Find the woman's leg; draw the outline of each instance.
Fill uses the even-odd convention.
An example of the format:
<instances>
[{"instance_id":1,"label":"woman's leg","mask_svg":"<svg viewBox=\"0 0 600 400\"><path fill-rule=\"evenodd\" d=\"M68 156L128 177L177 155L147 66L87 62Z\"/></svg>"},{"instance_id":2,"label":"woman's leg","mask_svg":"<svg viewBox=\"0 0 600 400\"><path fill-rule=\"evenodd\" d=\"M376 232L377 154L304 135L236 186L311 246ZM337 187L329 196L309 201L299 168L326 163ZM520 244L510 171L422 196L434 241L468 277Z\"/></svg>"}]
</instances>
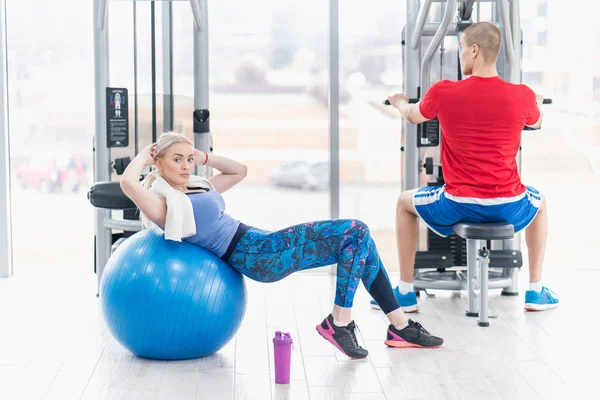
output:
<instances>
[{"instance_id":1,"label":"woman's leg","mask_svg":"<svg viewBox=\"0 0 600 400\"><path fill-rule=\"evenodd\" d=\"M277 281L297 271L311 269L337 263L337 273L336 292L333 311L316 328L319 334L348 356L354 358L365 358L369 353L359 345L355 333L355 325L351 318L351 308L358 285L361 279L368 290L378 275L379 263L372 261L379 258L369 257L372 241L367 227L363 222L353 220L328 221L312 222L294 226L273 233L257 230L250 230L241 238L228 260L231 265L250 278L263 282L272 282ZM400 309L388 281L389 297L395 303L394 307Z\"/></svg>"},{"instance_id":2,"label":"woman's leg","mask_svg":"<svg viewBox=\"0 0 600 400\"><path fill-rule=\"evenodd\" d=\"M249 230L240 240L228 261L233 266L252 279L263 282L272 282L277 281L297 271L316 268L337 263L337 278L334 317L345 319L341 322L349 322L351 318L349 312L360 280L370 292L374 282L376 291L372 296L388 306L387 313L399 308L386 274L367 226L363 222L355 220L335 220L304 223L275 232Z\"/></svg>"},{"instance_id":3,"label":"woman's leg","mask_svg":"<svg viewBox=\"0 0 600 400\"><path fill-rule=\"evenodd\" d=\"M380 308L386 315L391 324L397 327L406 326L408 319L406 315L400 307L396 297L393 292L392 286L384 266L381 260L375 243L370 234L368 240L369 250L369 255L366 263L378 265L377 274L374 278L367 276L365 284L369 292ZM367 282L370 282L370 286L367 286Z\"/></svg>"},{"instance_id":4,"label":"woman's leg","mask_svg":"<svg viewBox=\"0 0 600 400\"><path fill-rule=\"evenodd\" d=\"M432 335L417 322L408 319L406 315L399 306L396 298L393 293L391 283L381 260L374 241L370 235L364 239L368 243L369 253L367 260L367 264L378 265L376 278L365 276L365 287L369 281L371 286L367 286L371 295L376 301L390 322L387 332L387 337L384 343L390 347L403 348L409 347L424 348L434 348L443 345L443 339ZM374 273L375 269L369 269L370 272Z\"/></svg>"},{"instance_id":5,"label":"woman's leg","mask_svg":"<svg viewBox=\"0 0 600 400\"><path fill-rule=\"evenodd\" d=\"M366 225L358 220L337 220L305 223L274 232L252 229L241 238L228 260L231 265L250 278L262 282L275 282L297 271L310 269L337 263L337 279L334 311L317 328L320 334L350 357L364 358L368 353L358 345L354 332L354 322L346 323L351 320L350 311L359 280L361 280L371 295L381 306L391 323L388 330L386 344L396 347L433 347L441 345L441 339L431 336L418 325L409 321L401 310L397 301L373 240ZM429 338L434 340L426 343Z\"/></svg>"}]
</instances>

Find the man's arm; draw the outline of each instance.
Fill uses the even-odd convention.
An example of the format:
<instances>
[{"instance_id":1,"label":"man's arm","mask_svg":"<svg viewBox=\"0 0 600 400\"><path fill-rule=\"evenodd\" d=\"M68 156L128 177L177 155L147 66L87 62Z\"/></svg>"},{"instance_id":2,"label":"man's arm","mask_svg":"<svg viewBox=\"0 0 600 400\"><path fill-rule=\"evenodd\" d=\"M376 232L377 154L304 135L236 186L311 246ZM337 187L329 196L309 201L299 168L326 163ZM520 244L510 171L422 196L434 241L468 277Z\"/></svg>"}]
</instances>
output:
<instances>
[{"instance_id":1,"label":"man's arm","mask_svg":"<svg viewBox=\"0 0 600 400\"><path fill-rule=\"evenodd\" d=\"M534 129L539 129L541 126L543 119L543 113L541 108L540 107L543 101L543 96L541 95L537 95L535 96L536 100L536 106L538 110L539 114L539 117L536 122L532 125L525 125L527 126Z\"/></svg>"},{"instance_id":2,"label":"man's arm","mask_svg":"<svg viewBox=\"0 0 600 400\"><path fill-rule=\"evenodd\" d=\"M429 120L431 119L423 116L420 110L420 102L416 104L408 104L408 97L404 94L396 94L387 98L390 104L397 108L400 112L404 120L412 124L419 124Z\"/></svg>"},{"instance_id":3,"label":"man's arm","mask_svg":"<svg viewBox=\"0 0 600 400\"><path fill-rule=\"evenodd\" d=\"M412 124L419 124L429 120L422 115L419 108L419 104L408 104L408 103L398 108L400 111L404 119L408 122Z\"/></svg>"}]
</instances>

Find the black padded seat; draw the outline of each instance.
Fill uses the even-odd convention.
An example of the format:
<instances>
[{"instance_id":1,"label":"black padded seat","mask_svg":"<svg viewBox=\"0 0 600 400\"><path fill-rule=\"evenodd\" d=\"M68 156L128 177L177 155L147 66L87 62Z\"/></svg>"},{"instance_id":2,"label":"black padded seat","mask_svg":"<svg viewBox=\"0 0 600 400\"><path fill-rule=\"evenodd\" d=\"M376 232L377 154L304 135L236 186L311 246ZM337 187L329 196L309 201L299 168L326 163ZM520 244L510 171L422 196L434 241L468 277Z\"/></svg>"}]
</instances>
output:
<instances>
[{"instance_id":1,"label":"black padded seat","mask_svg":"<svg viewBox=\"0 0 600 400\"><path fill-rule=\"evenodd\" d=\"M467 239L490 240L497 240L510 239L514 237L514 227L512 224L504 223L458 223L453 226L454 233L463 238Z\"/></svg>"},{"instance_id":2,"label":"black padded seat","mask_svg":"<svg viewBox=\"0 0 600 400\"><path fill-rule=\"evenodd\" d=\"M135 210L137 207L123 192L120 186L120 182L99 182L90 188L88 194L88 198L93 206L99 208L118 210Z\"/></svg>"}]
</instances>

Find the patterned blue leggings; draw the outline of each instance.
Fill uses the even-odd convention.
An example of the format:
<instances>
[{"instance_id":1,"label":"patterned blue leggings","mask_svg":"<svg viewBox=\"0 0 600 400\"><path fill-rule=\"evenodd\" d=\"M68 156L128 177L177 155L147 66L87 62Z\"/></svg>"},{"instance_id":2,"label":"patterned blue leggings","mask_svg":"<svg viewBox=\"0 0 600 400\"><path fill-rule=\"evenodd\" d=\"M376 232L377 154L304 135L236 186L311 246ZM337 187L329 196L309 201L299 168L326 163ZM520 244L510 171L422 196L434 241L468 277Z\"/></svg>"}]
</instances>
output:
<instances>
[{"instance_id":1,"label":"patterned blue leggings","mask_svg":"<svg viewBox=\"0 0 600 400\"><path fill-rule=\"evenodd\" d=\"M227 260L233 267L249 278L261 282L275 282L297 271L312 269L337 263L337 280L335 304L342 307L351 307L359 282L361 281L385 313L390 312L399 307L376 247L366 224L357 220L330 220L328 221L310 222L286 228L276 232L270 232L255 228L251 228L242 236Z\"/></svg>"}]
</instances>

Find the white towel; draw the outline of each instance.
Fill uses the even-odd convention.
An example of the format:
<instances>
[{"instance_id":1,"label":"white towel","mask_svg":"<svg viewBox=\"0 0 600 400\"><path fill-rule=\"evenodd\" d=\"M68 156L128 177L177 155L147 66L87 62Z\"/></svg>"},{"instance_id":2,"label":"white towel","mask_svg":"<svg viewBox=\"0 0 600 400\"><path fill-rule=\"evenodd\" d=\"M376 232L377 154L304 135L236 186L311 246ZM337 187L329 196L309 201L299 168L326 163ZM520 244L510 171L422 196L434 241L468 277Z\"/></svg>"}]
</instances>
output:
<instances>
[{"instance_id":1,"label":"white towel","mask_svg":"<svg viewBox=\"0 0 600 400\"><path fill-rule=\"evenodd\" d=\"M167 207L167 212L165 224L165 239L181 242L182 238L194 235L196 232L196 228L192 205L190 200L186 194L172 187L159 174L149 190L165 198ZM191 175L187 184L187 188L201 188L215 190L213 185L204 177L195 175Z\"/></svg>"}]
</instances>

